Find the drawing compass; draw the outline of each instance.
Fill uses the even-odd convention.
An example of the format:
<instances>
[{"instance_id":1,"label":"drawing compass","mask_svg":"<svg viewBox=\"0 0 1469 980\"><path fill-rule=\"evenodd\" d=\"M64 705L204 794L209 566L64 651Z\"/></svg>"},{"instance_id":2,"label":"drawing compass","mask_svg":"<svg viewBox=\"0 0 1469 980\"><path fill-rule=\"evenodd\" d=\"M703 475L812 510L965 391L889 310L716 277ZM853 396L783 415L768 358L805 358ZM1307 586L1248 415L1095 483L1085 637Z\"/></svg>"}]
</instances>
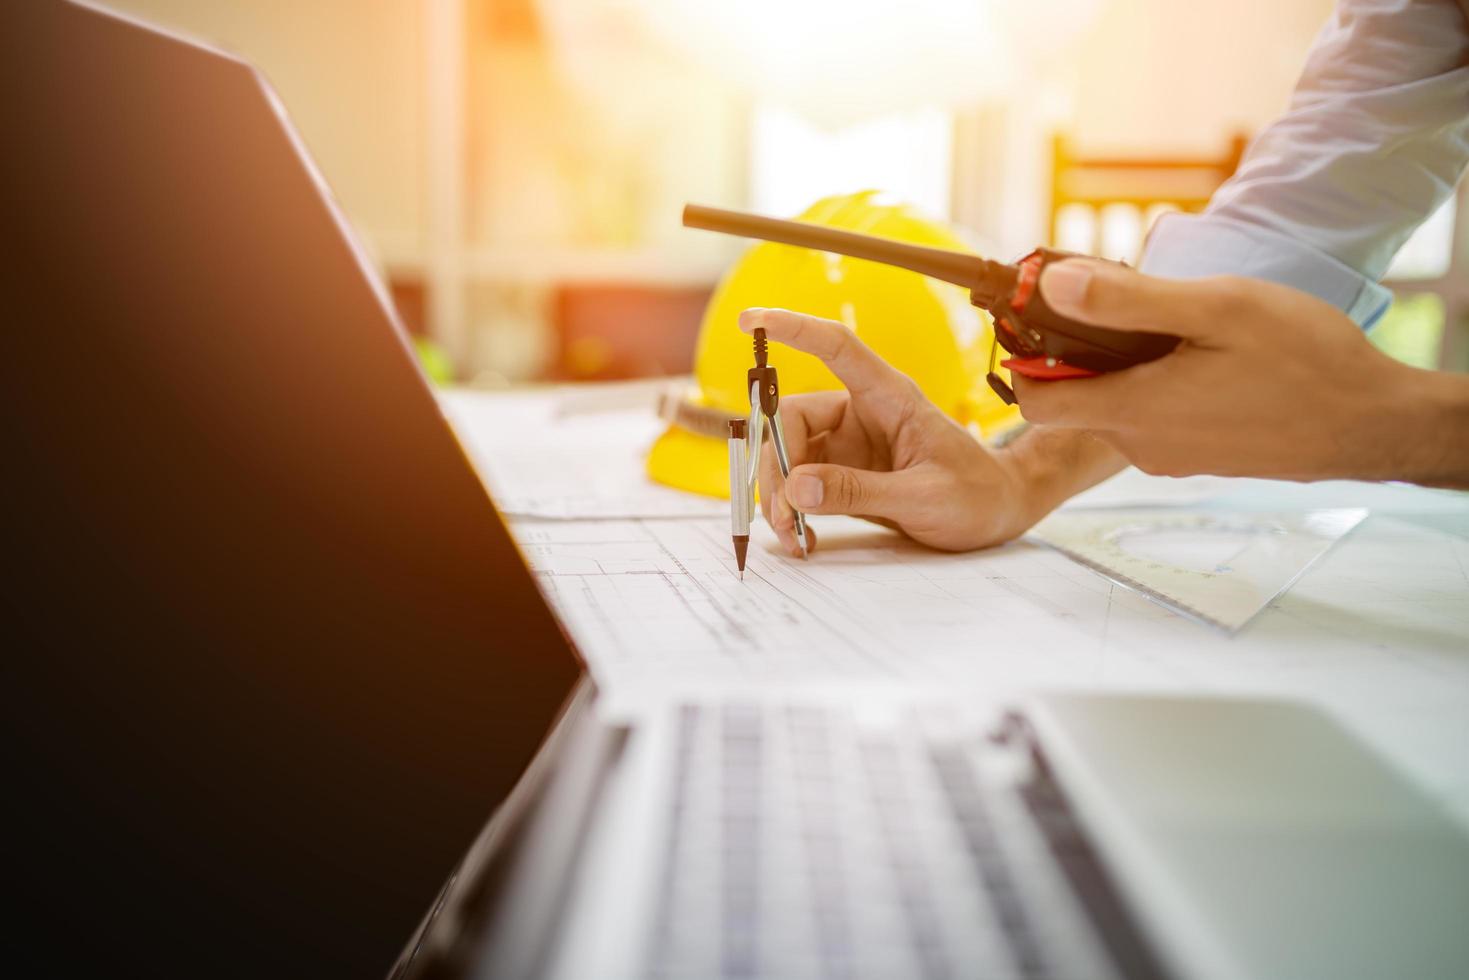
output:
<instances>
[{"instance_id":1,"label":"drawing compass","mask_svg":"<svg viewBox=\"0 0 1469 980\"><path fill-rule=\"evenodd\" d=\"M779 387L776 369L768 364L768 343L764 329L754 330L754 348L755 366L746 373L750 409L748 419L729 419L729 444L732 536L739 572L743 576L748 546L750 525L753 519L761 453L767 427L781 474L788 479L791 467L779 407ZM808 551L805 518L801 511L795 511L795 534L803 555Z\"/></svg>"}]
</instances>

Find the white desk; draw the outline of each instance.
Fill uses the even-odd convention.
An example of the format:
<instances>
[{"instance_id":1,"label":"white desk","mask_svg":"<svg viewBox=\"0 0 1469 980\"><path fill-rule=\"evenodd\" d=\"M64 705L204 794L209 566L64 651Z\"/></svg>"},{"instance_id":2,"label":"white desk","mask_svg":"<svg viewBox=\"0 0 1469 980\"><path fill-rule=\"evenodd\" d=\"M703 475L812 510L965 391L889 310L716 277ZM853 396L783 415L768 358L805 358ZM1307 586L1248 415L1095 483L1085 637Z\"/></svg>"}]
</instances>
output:
<instances>
[{"instance_id":1,"label":"white desk","mask_svg":"<svg viewBox=\"0 0 1469 980\"><path fill-rule=\"evenodd\" d=\"M685 516L559 520L517 516L512 521L534 567L612 703L638 707L688 693L787 698L1004 699L1037 687L1227 693L1299 698L1325 706L1469 824L1469 495L1399 486L1339 483L1308 485L1232 480L1201 507L1213 511L1295 511L1322 507L1367 506L1371 516L1240 634L1230 637L1177 616L1032 543L959 556L929 552L890 532L857 521L816 517L823 547L808 565L769 551L768 531L758 528L746 582L737 580L730 561L727 516L682 497L670 509ZM615 417L596 418L585 409L591 388L570 394L445 395L446 409L492 486L518 509L557 512L559 495L594 514L657 512L670 497L640 492L641 453L660 426L627 388L609 402ZM530 487L502 470L505 459L536 460ZM579 405L574 425L554 406L570 397ZM601 495L588 491L587 466L600 474Z\"/></svg>"}]
</instances>

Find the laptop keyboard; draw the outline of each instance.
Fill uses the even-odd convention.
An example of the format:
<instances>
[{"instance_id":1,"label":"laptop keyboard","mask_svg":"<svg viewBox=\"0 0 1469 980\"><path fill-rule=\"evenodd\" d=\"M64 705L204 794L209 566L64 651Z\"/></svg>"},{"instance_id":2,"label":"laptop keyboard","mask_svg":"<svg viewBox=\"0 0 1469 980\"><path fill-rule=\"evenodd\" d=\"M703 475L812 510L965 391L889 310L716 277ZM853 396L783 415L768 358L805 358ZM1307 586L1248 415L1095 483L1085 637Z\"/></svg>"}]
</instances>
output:
<instances>
[{"instance_id":1,"label":"laptop keyboard","mask_svg":"<svg viewBox=\"0 0 1469 980\"><path fill-rule=\"evenodd\" d=\"M1003 774L1006 752L973 738L960 741L925 738L920 723L880 727L861 724L841 709L738 704L682 708L677 723L664 861L655 904L647 970L649 977L992 978L1105 977L1112 972L1046 847Z\"/></svg>"}]
</instances>

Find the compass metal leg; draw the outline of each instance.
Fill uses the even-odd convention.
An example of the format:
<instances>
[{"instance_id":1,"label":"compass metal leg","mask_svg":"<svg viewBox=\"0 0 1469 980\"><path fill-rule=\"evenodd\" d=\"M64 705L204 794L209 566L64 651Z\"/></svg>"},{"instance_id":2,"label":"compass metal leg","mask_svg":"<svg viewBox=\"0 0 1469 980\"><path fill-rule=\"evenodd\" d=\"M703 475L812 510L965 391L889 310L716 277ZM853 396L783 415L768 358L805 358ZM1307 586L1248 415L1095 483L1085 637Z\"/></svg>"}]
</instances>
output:
<instances>
[{"instance_id":1,"label":"compass metal leg","mask_svg":"<svg viewBox=\"0 0 1469 980\"><path fill-rule=\"evenodd\" d=\"M771 418L771 428L772 440L782 476L788 478L791 470L779 408ZM793 508L795 519L795 532L804 557L808 553L805 519L802 512Z\"/></svg>"},{"instance_id":2,"label":"compass metal leg","mask_svg":"<svg viewBox=\"0 0 1469 980\"><path fill-rule=\"evenodd\" d=\"M747 462L746 482L753 487L757 482L764 430L765 416L761 409L758 394L758 385L751 385L751 409L747 431ZM753 507L754 493L750 495Z\"/></svg>"}]
</instances>

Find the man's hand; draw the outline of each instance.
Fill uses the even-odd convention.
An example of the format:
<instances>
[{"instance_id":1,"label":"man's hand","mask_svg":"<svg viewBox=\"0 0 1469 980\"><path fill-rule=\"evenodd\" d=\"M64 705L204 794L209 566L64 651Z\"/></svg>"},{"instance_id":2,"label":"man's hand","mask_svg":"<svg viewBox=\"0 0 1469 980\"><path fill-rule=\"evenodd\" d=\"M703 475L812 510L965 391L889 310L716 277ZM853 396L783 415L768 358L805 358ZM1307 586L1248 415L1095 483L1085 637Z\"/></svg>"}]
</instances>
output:
<instances>
[{"instance_id":1,"label":"man's hand","mask_svg":"<svg viewBox=\"0 0 1469 980\"><path fill-rule=\"evenodd\" d=\"M739 324L746 333L763 327L769 339L815 355L846 385L847 390L781 397L780 407L792 468L789 484L782 478L772 451L763 452L759 476L763 515L790 554L800 555L794 535L794 507L808 514L853 514L899 529L921 543L947 550L966 550L1004 542L1019 535L1076 488L1077 474L1085 474L1086 486L1115 470L1119 464L1110 449L1030 455L1024 449L989 452L968 432L930 403L911 379L891 367L840 323L788 311L756 309L743 312ZM1058 465L1068 470L1064 479L1054 478ZM1066 435L1068 445L1079 441L1075 435ZM1077 466L1063 466L1073 456Z\"/></svg>"},{"instance_id":2,"label":"man's hand","mask_svg":"<svg viewBox=\"0 0 1469 980\"><path fill-rule=\"evenodd\" d=\"M1468 480L1469 412L1463 378L1409 368L1377 351L1353 322L1329 304L1292 288L1251 279L1224 277L1187 281L1160 280L1108 263L1073 258L1047 267L1039 282L1047 303L1059 312L1086 322L1131 330L1173 333L1184 338L1176 350L1159 360L1096 378L1046 382L1016 377L1012 381L1025 418L1044 425L1092 430L1146 472L1170 475L1205 473L1307 480L1329 478L1400 479L1452 484Z\"/></svg>"}]
</instances>

